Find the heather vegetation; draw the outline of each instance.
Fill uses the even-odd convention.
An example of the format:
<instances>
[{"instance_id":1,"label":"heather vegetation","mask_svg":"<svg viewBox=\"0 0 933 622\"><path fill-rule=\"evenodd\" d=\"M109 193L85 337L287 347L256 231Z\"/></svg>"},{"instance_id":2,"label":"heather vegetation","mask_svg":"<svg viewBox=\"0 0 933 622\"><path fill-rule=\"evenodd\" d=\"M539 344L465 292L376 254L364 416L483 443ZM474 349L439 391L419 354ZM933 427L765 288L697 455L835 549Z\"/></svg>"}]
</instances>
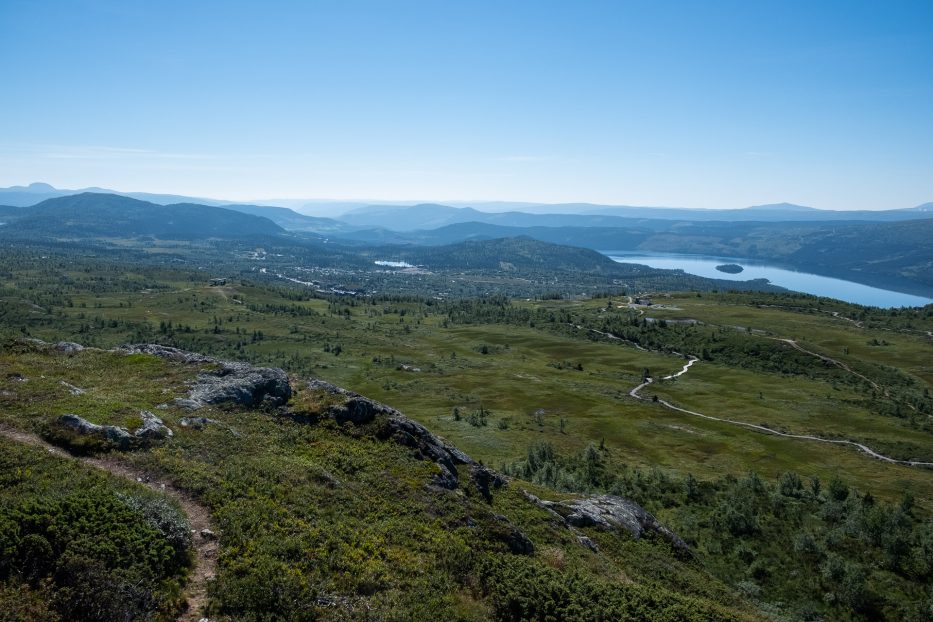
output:
<instances>
[{"instance_id":1,"label":"heather vegetation","mask_svg":"<svg viewBox=\"0 0 933 622\"><path fill-rule=\"evenodd\" d=\"M193 248L108 250L97 256L56 244L5 252L0 267L0 371L0 425L61 442L58 417L71 412L95 424L135 427L143 410L157 413L176 434L121 452L93 442L80 449L167 478L209 507L219 539L217 574L209 589L209 616L220 620L389 619L703 619L920 620L929 617L933 482L927 467L882 462L851 446L767 434L767 430L859 442L892 459L930 462L931 308L881 310L796 294L699 290L667 295L651 288L651 273L632 283L601 275L583 286L561 281L577 267L554 269L531 262L461 272L464 292L434 291L441 277L409 272L335 272L311 286L276 277L274 261L239 258L224 266L225 283L211 286L220 250L205 243L203 271L185 267ZM65 459L4 441L4 515L1 601L28 619L53 619L79 598L112 593L123 580L138 588L126 619L170 617L177 609L190 558L170 504L119 480L72 467ZM209 364L90 349L68 353L26 339L110 348L126 343L158 343L223 358L285 368L296 392L286 408L207 406L194 424L181 421L192 415L174 403ZM342 398L305 384L312 375L390 405L512 480L497 488L460 465L456 489L437 487L438 465L386 433L384 423L340 423L327 413ZM686 554L662 539L587 526L570 528L524 493L558 501L606 493L631 499L652 513L690 545ZM89 570L79 594L60 571L79 553ZM79 525L69 529L23 531L27 514L43 525ZM34 548L46 552L39 570L24 562ZM105 543L122 538L137 543L114 552ZM522 296L505 296L512 278ZM673 379L690 357L699 361Z\"/></svg>"}]
</instances>

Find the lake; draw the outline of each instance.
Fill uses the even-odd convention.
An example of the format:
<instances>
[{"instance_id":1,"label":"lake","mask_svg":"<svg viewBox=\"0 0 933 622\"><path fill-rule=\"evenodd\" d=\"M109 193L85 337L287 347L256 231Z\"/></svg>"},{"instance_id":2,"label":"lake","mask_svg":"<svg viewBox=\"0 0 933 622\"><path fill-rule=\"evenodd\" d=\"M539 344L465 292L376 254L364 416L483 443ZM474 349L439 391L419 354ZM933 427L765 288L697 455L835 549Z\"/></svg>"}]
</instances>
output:
<instances>
[{"instance_id":1,"label":"lake","mask_svg":"<svg viewBox=\"0 0 933 622\"><path fill-rule=\"evenodd\" d=\"M892 307L919 306L933 303L933 299L915 295L881 289L841 279L800 272L746 259L666 253L637 253L622 251L601 251L617 262L635 263L663 269L680 269L687 273L699 276L727 280L742 281L763 278L773 284L792 290L820 296L830 297L858 304L888 308ZM744 270L736 275L716 270L716 266L729 263L741 265Z\"/></svg>"}]
</instances>

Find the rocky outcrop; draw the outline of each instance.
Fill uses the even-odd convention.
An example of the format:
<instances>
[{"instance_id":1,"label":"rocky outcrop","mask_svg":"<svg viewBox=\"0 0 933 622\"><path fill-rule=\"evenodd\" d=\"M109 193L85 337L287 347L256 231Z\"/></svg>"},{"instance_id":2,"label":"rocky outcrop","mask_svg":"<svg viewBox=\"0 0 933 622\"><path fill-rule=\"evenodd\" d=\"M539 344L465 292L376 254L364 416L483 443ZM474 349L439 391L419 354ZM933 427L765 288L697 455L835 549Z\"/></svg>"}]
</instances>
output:
<instances>
[{"instance_id":1,"label":"rocky outcrop","mask_svg":"<svg viewBox=\"0 0 933 622\"><path fill-rule=\"evenodd\" d=\"M221 363L217 359L200 354L185 351L175 348L164 346L157 344L128 344L115 349L115 351L122 352L128 354L147 354L186 364L200 364Z\"/></svg>"},{"instance_id":2,"label":"rocky outcrop","mask_svg":"<svg viewBox=\"0 0 933 622\"><path fill-rule=\"evenodd\" d=\"M108 425L103 426L89 422L81 417L73 414L64 414L59 417L57 421L59 425L79 435L86 436L94 436L119 449L129 449L134 441L133 436L123 427Z\"/></svg>"},{"instance_id":3,"label":"rocky outcrop","mask_svg":"<svg viewBox=\"0 0 933 622\"><path fill-rule=\"evenodd\" d=\"M390 439L402 445L412 448L418 458L434 461L441 470L433 479L437 485L449 489L456 489L459 484L457 465L480 466L474 460L464 453L428 431L424 426L409 419L395 409L319 379L310 379L307 388L342 398L327 408L323 414L334 419L339 424L350 423L361 425L377 423L376 436L382 439Z\"/></svg>"},{"instance_id":4,"label":"rocky outcrop","mask_svg":"<svg viewBox=\"0 0 933 622\"><path fill-rule=\"evenodd\" d=\"M199 375L183 405L189 408L199 408L205 405L228 403L246 407L270 406L274 407L286 404L291 397L292 392L287 375L281 368L260 368L244 363L233 363L223 362L218 370L203 373Z\"/></svg>"},{"instance_id":5,"label":"rocky outcrop","mask_svg":"<svg viewBox=\"0 0 933 622\"><path fill-rule=\"evenodd\" d=\"M637 539L647 534L656 535L667 541L676 549L682 551L689 551L689 547L679 536L659 522L656 518L635 502L621 497L610 495L600 495L567 502L555 502L542 500L526 491L524 496L537 505L545 509L560 522L570 529L591 527L609 531L625 530ZM590 539L578 534L579 538L585 538L586 542L581 539L581 544L595 550L595 545Z\"/></svg>"},{"instance_id":6,"label":"rocky outcrop","mask_svg":"<svg viewBox=\"0 0 933 622\"><path fill-rule=\"evenodd\" d=\"M173 436L173 432L164 424L162 420L149 411L142 411L140 415L142 419L142 425L131 433L125 428L120 426L95 424L75 414L63 414L56 420L59 426L81 436L91 436L95 437L116 449L125 450L131 449L140 442L147 442L167 439Z\"/></svg>"},{"instance_id":7,"label":"rocky outcrop","mask_svg":"<svg viewBox=\"0 0 933 622\"><path fill-rule=\"evenodd\" d=\"M166 426L160 418L148 411L143 411L140 413L143 420L142 426L136 429L133 434L137 438L145 440L162 440L173 436L172 430Z\"/></svg>"},{"instance_id":8,"label":"rocky outcrop","mask_svg":"<svg viewBox=\"0 0 933 622\"><path fill-rule=\"evenodd\" d=\"M292 392L287 375L282 369L255 367L247 363L224 361L202 355L155 344L136 344L124 346L119 350L132 354L140 353L152 355L187 364L214 364L216 369L203 371L191 386L188 397L175 400L176 405L192 410L196 410L205 406L227 403L247 407L269 406L274 407L286 404L291 397Z\"/></svg>"},{"instance_id":9,"label":"rocky outcrop","mask_svg":"<svg viewBox=\"0 0 933 622\"><path fill-rule=\"evenodd\" d=\"M86 348L83 345L72 342L62 341L57 343L52 346L54 350L62 353L71 354L77 353L82 351Z\"/></svg>"},{"instance_id":10,"label":"rocky outcrop","mask_svg":"<svg viewBox=\"0 0 933 622\"><path fill-rule=\"evenodd\" d=\"M507 481L504 476L493 470L481 465L475 464L470 467L470 474L471 480L488 503L492 503L492 489L497 489L505 485Z\"/></svg>"}]
</instances>

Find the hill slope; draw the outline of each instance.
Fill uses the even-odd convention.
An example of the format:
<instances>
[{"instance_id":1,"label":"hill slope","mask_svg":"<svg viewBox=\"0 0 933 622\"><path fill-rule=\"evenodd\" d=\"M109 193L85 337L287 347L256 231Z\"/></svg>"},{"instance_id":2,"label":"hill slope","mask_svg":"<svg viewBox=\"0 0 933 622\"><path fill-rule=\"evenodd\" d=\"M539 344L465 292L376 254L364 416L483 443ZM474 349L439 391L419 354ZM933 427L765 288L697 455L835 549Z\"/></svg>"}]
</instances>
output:
<instances>
[{"instance_id":1,"label":"hill slope","mask_svg":"<svg viewBox=\"0 0 933 622\"><path fill-rule=\"evenodd\" d=\"M275 235L285 231L267 218L242 213L217 207L194 204L179 204L164 206L117 195L94 193L84 193L46 200L28 209L26 214L3 228L0 233L7 237L31 238L40 237L57 237L62 238L151 236L173 239L218 238L235 238L259 235Z\"/></svg>"},{"instance_id":2,"label":"hill slope","mask_svg":"<svg viewBox=\"0 0 933 622\"><path fill-rule=\"evenodd\" d=\"M348 619L577 620L599 619L678 621L766 619L725 585L711 578L683 551L684 543L637 505L619 497L599 497L599 503L620 513L609 518L595 507L586 510L604 522L577 526L559 513L574 511L575 497L546 506L391 408L321 381L290 379L281 371L222 361L153 345L130 346L110 351L82 350L74 346L21 342L0 350L0 366L28 379L12 388L10 377L2 379L4 406L0 421L21 436L40 429L57 443L87 452L110 451L109 463L125 464L128 473L158 473L208 507L220 538L217 574L208 591L212 619L344 620ZM160 570L160 530L144 531L145 512L115 511L127 497L126 485L98 480L94 505L38 505L33 490L39 484L57 492L89 477L39 450L24 450L0 438L4 483L0 500L0 533L7 545L32 562L2 568L13 590L0 588L0 602L17 620L52 619L51 612L75 621L93 620L95 608L75 606L81 594L87 601L122 589L133 597L108 603L107 619L121 619L121 605L146 600L146 592L132 590L121 556L107 552L109 541L92 546L78 529L63 529L71 521L108 535L133 518L135 530L146 534L150 557L136 562ZM76 418L34 413L38 402L43 413L81 412L96 425L122 426L157 406L161 423L173 430L120 449L91 425L83 433L65 423ZM33 617L22 615L23 602L35 600L48 607ZM36 516L45 522L23 520L19 530L4 529L10 516ZM82 391L62 390L61 381Z\"/></svg>"}]
</instances>

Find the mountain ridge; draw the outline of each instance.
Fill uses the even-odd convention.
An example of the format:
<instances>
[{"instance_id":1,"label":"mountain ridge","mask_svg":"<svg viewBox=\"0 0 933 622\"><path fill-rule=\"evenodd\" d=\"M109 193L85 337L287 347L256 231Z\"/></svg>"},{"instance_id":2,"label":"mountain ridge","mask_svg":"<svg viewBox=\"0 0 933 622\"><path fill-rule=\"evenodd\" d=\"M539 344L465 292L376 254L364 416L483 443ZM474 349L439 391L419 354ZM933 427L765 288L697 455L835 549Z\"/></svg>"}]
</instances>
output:
<instances>
[{"instance_id":1,"label":"mountain ridge","mask_svg":"<svg viewBox=\"0 0 933 622\"><path fill-rule=\"evenodd\" d=\"M0 229L0 235L12 237L86 237L91 236L116 237L145 235L178 239L221 237L247 237L255 235L284 233L284 229L266 218L213 206L190 204L160 205L119 195L99 193L83 193L47 199L30 208L25 208L21 216Z\"/></svg>"}]
</instances>

